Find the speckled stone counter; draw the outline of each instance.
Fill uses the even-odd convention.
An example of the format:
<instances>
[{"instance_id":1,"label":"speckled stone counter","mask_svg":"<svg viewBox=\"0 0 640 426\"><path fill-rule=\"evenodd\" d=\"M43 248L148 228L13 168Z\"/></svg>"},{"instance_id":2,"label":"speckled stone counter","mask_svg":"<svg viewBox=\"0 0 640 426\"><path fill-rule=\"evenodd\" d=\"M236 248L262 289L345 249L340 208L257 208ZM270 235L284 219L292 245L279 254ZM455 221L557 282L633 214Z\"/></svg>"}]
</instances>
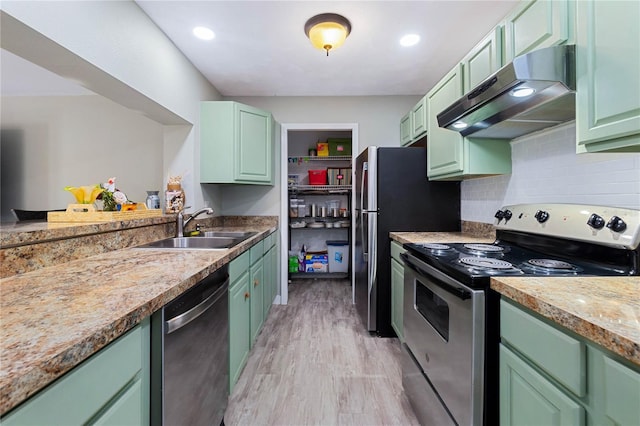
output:
<instances>
[{"instance_id":1,"label":"speckled stone counter","mask_svg":"<svg viewBox=\"0 0 640 426\"><path fill-rule=\"evenodd\" d=\"M230 218L220 230L258 231L257 235L228 250L165 250L130 248L112 251L0 279L0 415L5 413L118 337L209 274L236 257L278 228L272 217L259 220L255 218L248 220ZM229 228L234 223L239 228Z\"/></svg>"},{"instance_id":2,"label":"speckled stone counter","mask_svg":"<svg viewBox=\"0 0 640 426\"><path fill-rule=\"evenodd\" d=\"M640 366L640 277L493 277L491 281L491 288L505 296L587 339L600 345Z\"/></svg>"},{"instance_id":3,"label":"speckled stone counter","mask_svg":"<svg viewBox=\"0 0 640 426\"><path fill-rule=\"evenodd\" d=\"M489 235L484 236L463 232L391 232L390 237L391 239L403 244L408 243L491 243L495 240L495 236Z\"/></svg>"}]
</instances>

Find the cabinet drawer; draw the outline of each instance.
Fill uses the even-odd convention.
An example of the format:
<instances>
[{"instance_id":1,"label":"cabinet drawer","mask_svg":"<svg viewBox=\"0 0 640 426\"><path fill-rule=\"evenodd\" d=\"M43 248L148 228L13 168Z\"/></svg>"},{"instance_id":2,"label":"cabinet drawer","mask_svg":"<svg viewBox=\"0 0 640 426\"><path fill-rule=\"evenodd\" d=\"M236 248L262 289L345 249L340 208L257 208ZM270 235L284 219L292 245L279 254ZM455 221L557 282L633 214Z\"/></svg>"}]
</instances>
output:
<instances>
[{"instance_id":1,"label":"cabinet drawer","mask_svg":"<svg viewBox=\"0 0 640 426\"><path fill-rule=\"evenodd\" d=\"M2 425L58 425L83 424L87 422L135 377L142 368L143 335L142 326L138 326L118 339L24 403L2 420ZM137 400L140 408L140 400Z\"/></svg>"},{"instance_id":2,"label":"cabinet drawer","mask_svg":"<svg viewBox=\"0 0 640 426\"><path fill-rule=\"evenodd\" d=\"M406 251L402 246L401 244L394 241L392 241L391 244L391 257L397 261L402 265L404 265L404 264L400 256L401 253L405 253Z\"/></svg>"},{"instance_id":3,"label":"cabinet drawer","mask_svg":"<svg viewBox=\"0 0 640 426\"><path fill-rule=\"evenodd\" d=\"M229 266L229 274L230 282L234 283L237 279L239 277L249 269L250 263L250 252L246 251L236 258L232 260Z\"/></svg>"},{"instance_id":4,"label":"cabinet drawer","mask_svg":"<svg viewBox=\"0 0 640 426\"><path fill-rule=\"evenodd\" d=\"M584 396L586 391L586 345L507 302L501 300L501 312L500 327L502 340L525 355L531 361L578 396Z\"/></svg>"},{"instance_id":5,"label":"cabinet drawer","mask_svg":"<svg viewBox=\"0 0 640 426\"><path fill-rule=\"evenodd\" d=\"M261 258L263 257L264 253L264 240L260 241L250 248L250 264L252 265Z\"/></svg>"}]
</instances>

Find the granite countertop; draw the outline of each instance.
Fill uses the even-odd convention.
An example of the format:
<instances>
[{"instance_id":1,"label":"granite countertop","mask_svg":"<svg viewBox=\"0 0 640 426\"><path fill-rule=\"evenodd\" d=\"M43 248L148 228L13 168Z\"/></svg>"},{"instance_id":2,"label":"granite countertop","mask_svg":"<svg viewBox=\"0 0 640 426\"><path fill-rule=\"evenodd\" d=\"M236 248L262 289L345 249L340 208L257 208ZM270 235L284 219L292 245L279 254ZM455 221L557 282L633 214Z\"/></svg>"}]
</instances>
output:
<instances>
[{"instance_id":1,"label":"granite countertop","mask_svg":"<svg viewBox=\"0 0 640 426\"><path fill-rule=\"evenodd\" d=\"M505 296L587 339L600 345L640 366L640 277L493 277L491 281L491 288Z\"/></svg>"},{"instance_id":2,"label":"granite countertop","mask_svg":"<svg viewBox=\"0 0 640 426\"><path fill-rule=\"evenodd\" d=\"M492 236L481 236L474 234L459 232L390 232L390 238L400 243L482 243L492 243L496 239Z\"/></svg>"},{"instance_id":3,"label":"granite countertop","mask_svg":"<svg viewBox=\"0 0 640 426\"><path fill-rule=\"evenodd\" d=\"M133 327L206 276L242 253L275 230L277 226L263 225L248 225L236 228L213 228L217 230L258 231L257 235L228 250L172 250L127 248L77 260L2 279L0 299L0 415L5 413Z\"/></svg>"}]
</instances>

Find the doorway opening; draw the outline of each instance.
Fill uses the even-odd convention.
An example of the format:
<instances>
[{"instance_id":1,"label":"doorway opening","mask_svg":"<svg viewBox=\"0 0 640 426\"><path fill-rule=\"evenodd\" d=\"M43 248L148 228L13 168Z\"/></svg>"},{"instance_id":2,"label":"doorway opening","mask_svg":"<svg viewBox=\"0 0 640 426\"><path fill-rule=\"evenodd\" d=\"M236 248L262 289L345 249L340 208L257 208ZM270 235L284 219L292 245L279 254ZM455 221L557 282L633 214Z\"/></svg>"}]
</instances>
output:
<instances>
[{"instance_id":1,"label":"doorway opening","mask_svg":"<svg viewBox=\"0 0 640 426\"><path fill-rule=\"evenodd\" d=\"M347 278L351 280L352 294L354 283L350 265L354 265L352 245L355 237L352 221L354 207L352 197L354 192L352 163L359 151L358 123L296 123L281 125L281 196L280 229L281 245L280 304L288 304L288 285L291 278ZM317 143L328 141L332 144L331 153L336 155L319 156ZM297 257L299 268L298 272L289 273L290 252ZM345 155L346 146L339 146L340 140L349 140L349 154ZM303 244L308 253L300 259ZM330 266L328 254L332 255ZM312 266L306 268L307 261ZM330 272L333 264L335 272Z\"/></svg>"}]
</instances>

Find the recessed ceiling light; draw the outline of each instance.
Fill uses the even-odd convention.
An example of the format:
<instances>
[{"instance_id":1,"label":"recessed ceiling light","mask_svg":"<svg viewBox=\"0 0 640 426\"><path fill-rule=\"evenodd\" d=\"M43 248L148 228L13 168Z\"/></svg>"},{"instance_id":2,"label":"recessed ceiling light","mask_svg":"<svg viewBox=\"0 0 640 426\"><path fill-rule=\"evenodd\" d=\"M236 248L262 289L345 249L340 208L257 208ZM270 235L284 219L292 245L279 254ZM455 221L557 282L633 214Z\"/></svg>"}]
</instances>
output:
<instances>
[{"instance_id":1,"label":"recessed ceiling light","mask_svg":"<svg viewBox=\"0 0 640 426\"><path fill-rule=\"evenodd\" d=\"M204 27L199 26L194 28L193 31L194 36L203 40L212 40L215 36L214 32L211 29Z\"/></svg>"},{"instance_id":2,"label":"recessed ceiling light","mask_svg":"<svg viewBox=\"0 0 640 426\"><path fill-rule=\"evenodd\" d=\"M400 44L405 47L412 46L418 43L420 39L420 36L416 34L407 34L400 39Z\"/></svg>"}]
</instances>

